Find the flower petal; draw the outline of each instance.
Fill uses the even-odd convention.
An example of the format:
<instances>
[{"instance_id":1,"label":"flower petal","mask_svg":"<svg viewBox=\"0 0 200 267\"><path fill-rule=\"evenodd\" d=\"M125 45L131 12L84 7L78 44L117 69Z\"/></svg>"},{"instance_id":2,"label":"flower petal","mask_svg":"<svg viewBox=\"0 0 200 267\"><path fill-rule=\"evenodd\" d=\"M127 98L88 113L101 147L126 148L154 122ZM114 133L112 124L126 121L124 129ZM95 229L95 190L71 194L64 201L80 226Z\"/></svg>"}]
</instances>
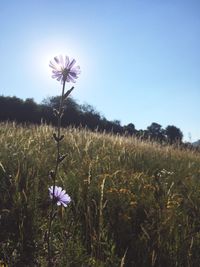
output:
<instances>
[{"instance_id":1,"label":"flower petal","mask_svg":"<svg viewBox=\"0 0 200 267\"><path fill-rule=\"evenodd\" d=\"M64 68L65 67L64 64L64 60L62 55L59 56L60 63L58 64L62 65L60 66Z\"/></svg>"},{"instance_id":2,"label":"flower petal","mask_svg":"<svg viewBox=\"0 0 200 267\"><path fill-rule=\"evenodd\" d=\"M60 199L60 195L62 191L62 188L61 187L57 187L57 195Z\"/></svg>"},{"instance_id":3,"label":"flower petal","mask_svg":"<svg viewBox=\"0 0 200 267\"><path fill-rule=\"evenodd\" d=\"M61 200L67 202L71 202L71 199L68 194L65 194L61 199L60 197Z\"/></svg>"},{"instance_id":4,"label":"flower petal","mask_svg":"<svg viewBox=\"0 0 200 267\"><path fill-rule=\"evenodd\" d=\"M54 58L55 62L58 64L60 64L59 59L57 56L55 57Z\"/></svg>"},{"instance_id":5,"label":"flower petal","mask_svg":"<svg viewBox=\"0 0 200 267\"><path fill-rule=\"evenodd\" d=\"M67 203L65 203L61 201L62 205L65 207L67 207Z\"/></svg>"},{"instance_id":6,"label":"flower petal","mask_svg":"<svg viewBox=\"0 0 200 267\"><path fill-rule=\"evenodd\" d=\"M50 60L49 67L50 67L54 69L55 70L57 70L56 65L55 67L55 63L54 65Z\"/></svg>"},{"instance_id":7,"label":"flower petal","mask_svg":"<svg viewBox=\"0 0 200 267\"><path fill-rule=\"evenodd\" d=\"M73 82L73 83L77 82L74 80L74 78L71 74L70 72L68 75L69 81Z\"/></svg>"},{"instance_id":8,"label":"flower petal","mask_svg":"<svg viewBox=\"0 0 200 267\"><path fill-rule=\"evenodd\" d=\"M59 196L62 200L62 196L63 198L65 194L66 196L66 191L64 190L63 189Z\"/></svg>"},{"instance_id":9,"label":"flower petal","mask_svg":"<svg viewBox=\"0 0 200 267\"><path fill-rule=\"evenodd\" d=\"M74 65L76 62L76 60L74 58L68 66L69 69L71 69Z\"/></svg>"},{"instance_id":10,"label":"flower petal","mask_svg":"<svg viewBox=\"0 0 200 267\"><path fill-rule=\"evenodd\" d=\"M70 61L68 56L62 57L64 56L61 55L54 57L53 61L50 61L49 66L53 69L52 72L53 73L52 78L57 80L63 83L64 81L71 82L75 83L75 79L77 79L79 74L80 74L80 67L78 66L75 67L76 60L74 59L73 59Z\"/></svg>"},{"instance_id":11,"label":"flower petal","mask_svg":"<svg viewBox=\"0 0 200 267\"><path fill-rule=\"evenodd\" d=\"M65 63L64 67L67 68L68 68L69 62L70 64L69 57L67 55L65 58Z\"/></svg>"},{"instance_id":12,"label":"flower petal","mask_svg":"<svg viewBox=\"0 0 200 267\"><path fill-rule=\"evenodd\" d=\"M56 186L55 185L54 191L54 195L56 202L56 203L58 206L63 205L65 207L71 202L71 198L70 197L66 192L65 190L60 187ZM52 186L47 190L49 190L49 194L51 199L53 199L53 186Z\"/></svg>"}]
</instances>

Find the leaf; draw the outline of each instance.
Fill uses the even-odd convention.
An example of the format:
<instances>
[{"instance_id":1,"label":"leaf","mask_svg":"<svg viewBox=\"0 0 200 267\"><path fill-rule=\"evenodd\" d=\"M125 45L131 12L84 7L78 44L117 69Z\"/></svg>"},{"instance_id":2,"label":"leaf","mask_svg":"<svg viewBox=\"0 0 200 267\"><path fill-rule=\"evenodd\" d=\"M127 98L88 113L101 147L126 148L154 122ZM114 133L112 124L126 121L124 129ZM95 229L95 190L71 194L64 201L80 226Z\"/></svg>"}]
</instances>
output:
<instances>
[{"instance_id":1,"label":"leaf","mask_svg":"<svg viewBox=\"0 0 200 267\"><path fill-rule=\"evenodd\" d=\"M129 248L127 248L121 260L121 262L120 267L124 267L125 265L125 259L128 249Z\"/></svg>"},{"instance_id":2,"label":"leaf","mask_svg":"<svg viewBox=\"0 0 200 267\"><path fill-rule=\"evenodd\" d=\"M57 109L53 108L53 113L55 117L59 117L59 111Z\"/></svg>"},{"instance_id":3,"label":"leaf","mask_svg":"<svg viewBox=\"0 0 200 267\"><path fill-rule=\"evenodd\" d=\"M140 226L141 228L144 233L149 240L150 238L150 237L145 228L141 225Z\"/></svg>"},{"instance_id":4,"label":"leaf","mask_svg":"<svg viewBox=\"0 0 200 267\"><path fill-rule=\"evenodd\" d=\"M64 95L64 99L66 99L73 90L75 88L73 87L67 91Z\"/></svg>"},{"instance_id":5,"label":"leaf","mask_svg":"<svg viewBox=\"0 0 200 267\"><path fill-rule=\"evenodd\" d=\"M59 142L59 139L56 135L56 133L53 133L53 137L56 142Z\"/></svg>"},{"instance_id":6,"label":"leaf","mask_svg":"<svg viewBox=\"0 0 200 267\"><path fill-rule=\"evenodd\" d=\"M0 161L0 166L3 172L6 173L5 169L2 163Z\"/></svg>"},{"instance_id":7,"label":"leaf","mask_svg":"<svg viewBox=\"0 0 200 267\"><path fill-rule=\"evenodd\" d=\"M67 153L59 157L59 163L63 161L67 155Z\"/></svg>"}]
</instances>

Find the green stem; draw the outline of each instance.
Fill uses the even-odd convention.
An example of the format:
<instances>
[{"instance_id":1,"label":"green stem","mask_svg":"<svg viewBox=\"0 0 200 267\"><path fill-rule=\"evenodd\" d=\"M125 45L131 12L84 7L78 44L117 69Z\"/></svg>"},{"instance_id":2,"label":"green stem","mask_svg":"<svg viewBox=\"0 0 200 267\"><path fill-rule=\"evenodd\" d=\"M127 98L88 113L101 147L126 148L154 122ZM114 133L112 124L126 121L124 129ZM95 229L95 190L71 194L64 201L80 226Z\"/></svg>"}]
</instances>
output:
<instances>
[{"instance_id":1,"label":"green stem","mask_svg":"<svg viewBox=\"0 0 200 267\"><path fill-rule=\"evenodd\" d=\"M55 190L56 178L58 170L60 155L60 145L61 127L61 122L63 110L64 95L65 87L65 81L63 82L62 93L59 107L58 114L57 135L58 140L57 141L57 153L56 162L53 175L53 197L52 201L50 214L49 219L49 223L47 235L47 240L48 258L48 267L51 267L52 265L52 252L51 245L52 231L51 233L53 218L54 218L54 214L55 196Z\"/></svg>"}]
</instances>

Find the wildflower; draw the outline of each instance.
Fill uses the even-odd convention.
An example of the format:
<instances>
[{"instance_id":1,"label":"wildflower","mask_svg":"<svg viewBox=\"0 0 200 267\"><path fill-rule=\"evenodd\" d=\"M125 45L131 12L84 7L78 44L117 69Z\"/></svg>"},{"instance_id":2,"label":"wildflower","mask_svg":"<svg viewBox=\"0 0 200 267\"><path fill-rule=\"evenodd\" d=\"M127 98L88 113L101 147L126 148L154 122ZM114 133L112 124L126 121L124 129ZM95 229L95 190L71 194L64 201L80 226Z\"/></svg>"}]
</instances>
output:
<instances>
[{"instance_id":1,"label":"wildflower","mask_svg":"<svg viewBox=\"0 0 200 267\"><path fill-rule=\"evenodd\" d=\"M159 171L157 175L159 176L157 177L160 177L169 175L170 176L174 174L174 172L167 171L166 169L161 169L163 170Z\"/></svg>"},{"instance_id":2,"label":"wildflower","mask_svg":"<svg viewBox=\"0 0 200 267\"><path fill-rule=\"evenodd\" d=\"M68 207L67 206L71 201L71 199L69 195L65 193L67 192L60 187L56 186L55 185L54 194L54 199L58 206L63 205L64 207ZM53 199L53 187L52 185L49 189L50 198Z\"/></svg>"},{"instance_id":3,"label":"wildflower","mask_svg":"<svg viewBox=\"0 0 200 267\"><path fill-rule=\"evenodd\" d=\"M79 66L74 66L76 62L74 58L70 61L68 56L63 57L61 54L60 56L56 56L53 61L50 61L49 66L53 69L52 72L53 73L52 78L57 79L55 80L61 81L61 83L67 82L71 82L75 83L75 79L77 79L81 71Z\"/></svg>"}]
</instances>

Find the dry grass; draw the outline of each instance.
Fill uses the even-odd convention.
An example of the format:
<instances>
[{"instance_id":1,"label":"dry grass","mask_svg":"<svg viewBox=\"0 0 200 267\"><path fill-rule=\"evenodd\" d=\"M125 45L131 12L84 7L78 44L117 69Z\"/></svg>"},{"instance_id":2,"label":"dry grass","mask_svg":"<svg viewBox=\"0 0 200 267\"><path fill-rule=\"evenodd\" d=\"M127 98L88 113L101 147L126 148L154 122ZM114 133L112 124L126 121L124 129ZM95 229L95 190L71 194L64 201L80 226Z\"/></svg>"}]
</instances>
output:
<instances>
[{"instance_id":1,"label":"dry grass","mask_svg":"<svg viewBox=\"0 0 200 267\"><path fill-rule=\"evenodd\" d=\"M200 153L142 141L138 139L91 132L84 129L78 129L68 128L63 130L65 137L61 145L62 152L68 154L60 167L57 184L64 187L73 200L72 204L66 209L59 209L54 229L56 235L54 247L55 261L60 266L121 266L159 266L199 266L200 242L199 226L200 222ZM0 260L4 260L11 266L45 266L45 258L46 248L44 240L49 209L48 191L51 181L48 174L55 162L55 146L52 136L54 129L48 125L22 127L13 123L1 123L0 128L0 216Z\"/></svg>"}]
</instances>

